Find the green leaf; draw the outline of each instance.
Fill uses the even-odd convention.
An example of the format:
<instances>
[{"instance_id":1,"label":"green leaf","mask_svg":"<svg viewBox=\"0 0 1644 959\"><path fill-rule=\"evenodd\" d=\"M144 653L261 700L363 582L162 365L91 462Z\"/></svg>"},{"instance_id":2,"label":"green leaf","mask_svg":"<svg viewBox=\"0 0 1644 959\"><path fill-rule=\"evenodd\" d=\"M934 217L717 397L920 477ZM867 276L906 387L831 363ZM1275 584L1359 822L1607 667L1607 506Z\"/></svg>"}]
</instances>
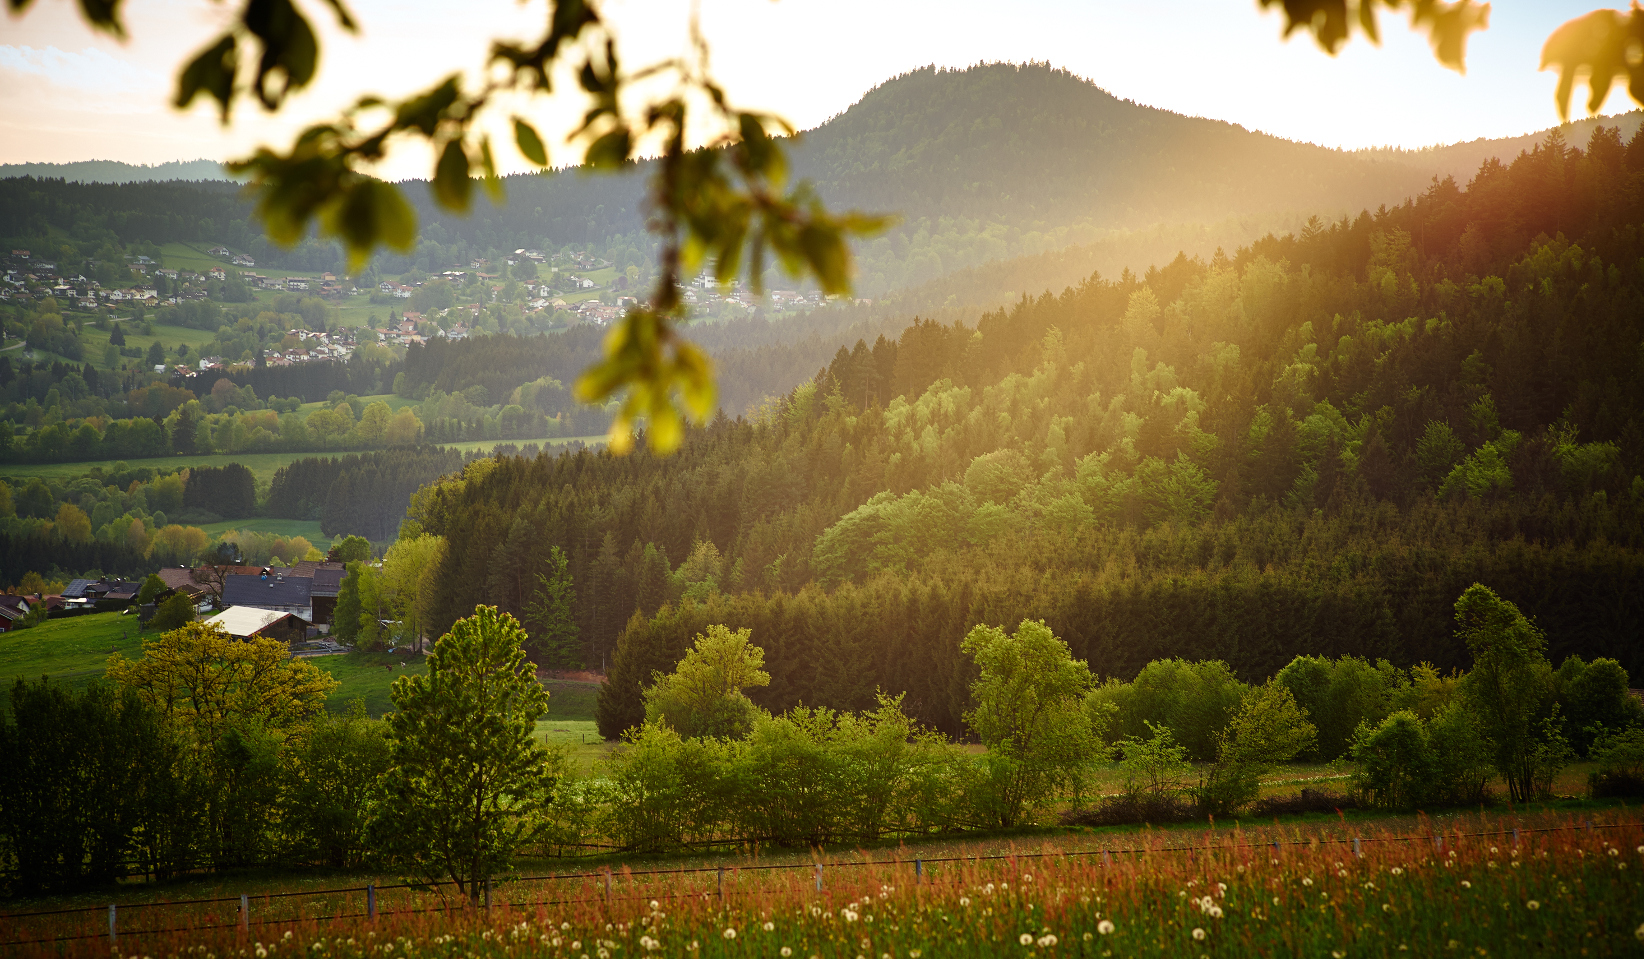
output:
<instances>
[{"instance_id":1,"label":"green leaf","mask_svg":"<svg viewBox=\"0 0 1644 959\"><path fill-rule=\"evenodd\" d=\"M263 48L252 89L266 108L275 110L291 90L305 87L315 76L319 53L318 42L308 21L289 0L249 0L241 19L244 28L258 38ZM280 81L277 89L271 86L270 81L277 77Z\"/></svg>"},{"instance_id":2,"label":"green leaf","mask_svg":"<svg viewBox=\"0 0 1644 959\"><path fill-rule=\"evenodd\" d=\"M488 135L482 137L480 147L483 175L483 184L493 203L500 204L504 198L504 192L502 182L497 173Z\"/></svg>"},{"instance_id":3,"label":"green leaf","mask_svg":"<svg viewBox=\"0 0 1644 959\"><path fill-rule=\"evenodd\" d=\"M538 166L544 167L548 166L548 155L544 144L534 127L519 117L513 118L516 143L522 155Z\"/></svg>"},{"instance_id":4,"label":"green leaf","mask_svg":"<svg viewBox=\"0 0 1644 959\"><path fill-rule=\"evenodd\" d=\"M454 139L447 142L438 161L431 186L437 200L443 207L454 212L465 213L469 208L472 185L469 175L469 160L461 140Z\"/></svg>"},{"instance_id":5,"label":"green leaf","mask_svg":"<svg viewBox=\"0 0 1644 959\"><path fill-rule=\"evenodd\" d=\"M232 34L225 34L213 45L195 57L180 73L173 102L178 109L186 108L200 92L204 92L218 102L222 122L228 122L234 79L237 68L237 52L235 39Z\"/></svg>"},{"instance_id":6,"label":"green leaf","mask_svg":"<svg viewBox=\"0 0 1644 959\"><path fill-rule=\"evenodd\" d=\"M432 138L444 111L454 103L460 94L460 77L452 75L424 94L403 101L396 111L394 126L398 129L415 129Z\"/></svg>"},{"instance_id":7,"label":"green leaf","mask_svg":"<svg viewBox=\"0 0 1644 959\"><path fill-rule=\"evenodd\" d=\"M619 167L628 158L631 148L631 136L627 127L620 127L606 133L598 138L589 146L585 158L586 165L598 169L613 169Z\"/></svg>"}]
</instances>

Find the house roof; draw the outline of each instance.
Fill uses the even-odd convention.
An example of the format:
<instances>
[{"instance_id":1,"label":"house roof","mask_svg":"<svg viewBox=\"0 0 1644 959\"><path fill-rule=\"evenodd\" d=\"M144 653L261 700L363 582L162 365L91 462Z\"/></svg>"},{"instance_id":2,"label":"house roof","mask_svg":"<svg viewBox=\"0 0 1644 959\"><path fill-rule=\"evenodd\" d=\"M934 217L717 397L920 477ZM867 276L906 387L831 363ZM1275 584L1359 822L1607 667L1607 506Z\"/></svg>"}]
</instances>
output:
<instances>
[{"instance_id":1,"label":"house roof","mask_svg":"<svg viewBox=\"0 0 1644 959\"><path fill-rule=\"evenodd\" d=\"M260 575L230 575L225 581L222 600L228 606L239 605L266 607L306 607L311 605L312 578L282 576L272 573L265 578Z\"/></svg>"},{"instance_id":2,"label":"house roof","mask_svg":"<svg viewBox=\"0 0 1644 959\"><path fill-rule=\"evenodd\" d=\"M64 590L61 595L68 597L80 597L84 595L88 587L93 586L97 581L89 579L78 578L72 580Z\"/></svg>"},{"instance_id":3,"label":"house roof","mask_svg":"<svg viewBox=\"0 0 1644 959\"><path fill-rule=\"evenodd\" d=\"M26 597L6 594L8 595L0 595L0 612L10 611L20 615L26 613L30 604Z\"/></svg>"},{"instance_id":4,"label":"house roof","mask_svg":"<svg viewBox=\"0 0 1644 959\"><path fill-rule=\"evenodd\" d=\"M312 579L311 595L320 596L335 596L339 594L341 581L347 573L344 569L315 569Z\"/></svg>"},{"instance_id":5,"label":"house roof","mask_svg":"<svg viewBox=\"0 0 1644 959\"><path fill-rule=\"evenodd\" d=\"M288 619L296 618L294 613L263 609L246 606L232 606L222 612L205 620L205 625L219 625L233 637L247 637L255 635L271 626Z\"/></svg>"}]
</instances>

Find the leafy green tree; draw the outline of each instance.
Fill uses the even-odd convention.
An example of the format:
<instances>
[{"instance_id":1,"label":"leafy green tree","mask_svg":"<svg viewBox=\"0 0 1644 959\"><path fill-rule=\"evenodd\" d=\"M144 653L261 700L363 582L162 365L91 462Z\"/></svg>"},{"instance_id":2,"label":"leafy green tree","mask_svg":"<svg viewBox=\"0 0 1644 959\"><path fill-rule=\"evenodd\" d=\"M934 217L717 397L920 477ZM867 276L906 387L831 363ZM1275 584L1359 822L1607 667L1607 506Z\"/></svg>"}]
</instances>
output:
<instances>
[{"instance_id":1,"label":"leafy green tree","mask_svg":"<svg viewBox=\"0 0 1644 959\"><path fill-rule=\"evenodd\" d=\"M346 564L357 563L369 563L373 555L373 549L369 540L364 537L356 535L349 535L330 550L327 560Z\"/></svg>"},{"instance_id":2,"label":"leafy green tree","mask_svg":"<svg viewBox=\"0 0 1644 959\"><path fill-rule=\"evenodd\" d=\"M357 641L360 630L361 603L360 594L360 581L365 565L359 561L348 562L345 575L339 585L338 599L334 609L330 632L339 642L352 645Z\"/></svg>"},{"instance_id":3,"label":"leafy green tree","mask_svg":"<svg viewBox=\"0 0 1644 959\"><path fill-rule=\"evenodd\" d=\"M758 710L743 690L770 685L770 675L763 670L764 650L751 644L751 631L745 627L733 633L724 625L712 625L696 636L693 646L670 674L653 673L653 684L644 693L646 723L664 724L685 738L743 738L752 729Z\"/></svg>"},{"instance_id":4,"label":"leafy green tree","mask_svg":"<svg viewBox=\"0 0 1644 959\"><path fill-rule=\"evenodd\" d=\"M548 752L535 738L535 723L547 710L548 694L536 680L522 647L527 635L512 616L481 605L436 642L425 676L401 676L391 688L395 711L388 716L390 769L384 781L382 798L369 828L372 844L426 878L451 881L472 900L477 900L485 881L509 862L515 849L537 831L553 784Z\"/></svg>"},{"instance_id":5,"label":"leafy green tree","mask_svg":"<svg viewBox=\"0 0 1644 959\"><path fill-rule=\"evenodd\" d=\"M972 658L980 672L970 689L975 708L965 714L965 722L987 748L984 762L988 782L983 814L997 827L1010 828L1027 822L1034 812L1070 786L1077 793L1091 764L1106 758L1109 751L1102 738L1110 710L1089 697L1096 683L1085 662L1074 660L1066 643L1054 635L1042 621L1024 620L1012 635L999 627L975 626L961 642L961 651Z\"/></svg>"},{"instance_id":6,"label":"leafy green tree","mask_svg":"<svg viewBox=\"0 0 1644 959\"><path fill-rule=\"evenodd\" d=\"M580 669L584 665L582 648L574 615L576 597L567 556L557 544L550 548L546 573L536 573L537 586L525 611L525 618L531 629L530 652L537 666L550 669Z\"/></svg>"},{"instance_id":7,"label":"leafy green tree","mask_svg":"<svg viewBox=\"0 0 1644 959\"><path fill-rule=\"evenodd\" d=\"M13 894L36 894L110 884L125 874L128 861L140 855L140 837L164 832L160 806L173 772L167 757L172 739L156 712L132 692L97 682L78 692L42 679L35 684L18 680L10 692L8 710L0 713L0 794L0 842L8 853L8 884Z\"/></svg>"},{"instance_id":8,"label":"leafy green tree","mask_svg":"<svg viewBox=\"0 0 1644 959\"><path fill-rule=\"evenodd\" d=\"M151 366L158 366L164 364L166 360L165 352L158 339L149 346L146 356L147 363Z\"/></svg>"},{"instance_id":9,"label":"leafy green tree","mask_svg":"<svg viewBox=\"0 0 1644 959\"><path fill-rule=\"evenodd\" d=\"M143 583L137 596L138 605L145 605L153 602L157 595L167 590L167 586L157 574L150 574Z\"/></svg>"},{"instance_id":10,"label":"leafy green tree","mask_svg":"<svg viewBox=\"0 0 1644 959\"><path fill-rule=\"evenodd\" d=\"M1217 757L1199 790L1201 806L1215 813L1229 813L1256 799L1259 794L1262 777L1314 746L1318 733L1287 687L1277 682L1270 682L1250 694L1226 728L1217 734Z\"/></svg>"},{"instance_id":11,"label":"leafy green tree","mask_svg":"<svg viewBox=\"0 0 1644 959\"><path fill-rule=\"evenodd\" d=\"M1123 776L1122 787L1124 795L1134 800L1156 800L1176 797L1186 786L1186 779L1192 768L1186 747L1176 741L1170 728L1144 720L1144 724L1150 735L1146 738L1128 735L1120 743L1120 768Z\"/></svg>"},{"instance_id":12,"label":"leafy green tree","mask_svg":"<svg viewBox=\"0 0 1644 959\"><path fill-rule=\"evenodd\" d=\"M1551 759L1550 742L1543 724L1553 691L1552 668L1545 655L1546 637L1514 605L1479 583L1462 592L1455 605L1457 633L1474 657L1474 664L1463 682L1463 696L1493 748L1494 764L1515 803L1537 798L1536 783L1543 776L1542 765Z\"/></svg>"},{"instance_id":13,"label":"leafy green tree","mask_svg":"<svg viewBox=\"0 0 1644 959\"><path fill-rule=\"evenodd\" d=\"M195 619L195 608L193 600L185 594L176 593L158 605L149 626L152 630L167 631L176 629Z\"/></svg>"},{"instance_id":14,"label":"leafy green tree","mask_svg":"<svg viewBox=\"0 0 1644 959\"><path fill-rule=\"evenodd\" d=\"M363 699L354 699L344 714L321 713L285 752L284 803L301 814L288 818L288 840L302 859L317 859L334 868L358 868L367 857L366 830L369 812L381 779L389 770L390 748L386 723L368 717Z\"/></svg>"}]
</instances>

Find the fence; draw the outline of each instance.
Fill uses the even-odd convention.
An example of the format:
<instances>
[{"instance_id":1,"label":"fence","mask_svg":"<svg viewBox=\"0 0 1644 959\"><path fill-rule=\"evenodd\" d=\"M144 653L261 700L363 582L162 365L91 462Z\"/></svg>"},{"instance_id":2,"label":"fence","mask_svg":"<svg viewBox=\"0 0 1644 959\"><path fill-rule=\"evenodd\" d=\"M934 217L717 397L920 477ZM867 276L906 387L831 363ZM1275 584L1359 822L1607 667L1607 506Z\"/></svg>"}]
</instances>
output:
<instances>
[{"instance_id":1,"label":"fence","mask_svg":"<svg viewBox=\"0 0 1644 959\"><path fill-rule=\"evenodd\" d=\"M454 882L403 883L273 893L71 908L0 914L0 928L9 931L18 920L81 915L106 917L106 929L79 934L0 940L0 948L101 938L117 941L119 937L230 928L261 927L467 910L467 903L453 904L442 895L438 905L424 905L414 894L436 892ZM1494 838L1519 844L1525 836L1561 832L1640 828L1644 822L1594 823L1586 821L1579 825L1509 827L1481 832L1433 832L1401 836L1346 836L1252 842L1214 842L1205 844L1110 847L982 855L822 861L778 864L741 864L731 867L732 874L814 870L815 890L826 892L826 870L874 867L910 870L915 884L933 884L925 870L932 866L1026 859L1100 857L1108 867L1124 857L1206 853L1233 850L1271 850L1276 857L1287 847L1351 846L1353 856L1361 856L1364 845L1378 843L1431 843L1440 854L1451 840ZM593 895L542 899L502 900L512 908L590 903L613 903L708 894L724 897L725 865L622 871L621 881L628 882L645 877L714 876L713 890L620 896L612 894L616 874L610 869L586 872L554 873L508 879L507 886L516 888L532 883L579 883L592 885ZM231 922L217 922L215 913L207 912L203 923L122 930L120 924L126 913L191 909L232 904L236 918ZM339 909L326 914L254 917L252 906L305 897L345 897L363 895L357 906L345 898ZM379 909L380 894L403 891L409 901L404 909ZM485 880L480 901L486 911L492 907L493 881Z\"/></svg>"}]
</instances>

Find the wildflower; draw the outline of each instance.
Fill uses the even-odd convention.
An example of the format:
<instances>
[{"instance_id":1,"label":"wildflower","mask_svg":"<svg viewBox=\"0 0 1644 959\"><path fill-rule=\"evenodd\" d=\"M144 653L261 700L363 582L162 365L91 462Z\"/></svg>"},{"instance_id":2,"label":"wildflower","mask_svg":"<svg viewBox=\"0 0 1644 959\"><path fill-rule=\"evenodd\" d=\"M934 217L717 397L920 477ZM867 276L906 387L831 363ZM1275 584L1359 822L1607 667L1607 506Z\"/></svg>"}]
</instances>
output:
<instances>
[{"instance_id":1,"label":"wildflower","mask_svg":"<svg viewBox=\"0 0 1644 959\"><path fill-rule=\"evenodd\" d=\"M1342 878L1347 878L1347 871L1344 869L1338 869L1338 876Z\"/></svg>"},{"instance_id":2,"label":"wildflower","mask_svg":"<svg viewBox=\"0 0 1644 959\"><path fill-rule=\"evenodd\" d=\"M726 928L723 934L723 937L728 940L734 940L738 934L734 928Z\"/></svg>"},{"instance_id":3,"label":"wildflower","mask_svg":"<svg viewBox=\"0 0 1644 959\"><path fill-rule=\"evenodd\" d=\"M574 940L571 944L570 948L573 952L581 950L582 944L580 940Z\"/></svg>"},{"instance_id":4,"label":"wildflower","mask_svg":"<svg viewBox=\"0 0 1644 959\"><path fill-rule=\"evenodd\" d=\"M1204 941L1206 937L1206 931L1202 928L1196 927L1191 931L1192 938L1196 941Z\"/></svg>"},{"instance_id":5,"label":"wildflower","mask_svg":"<svg viewBox=\"0 0 1644 959\"><path fill-rule=\"evenodd\" d=\"M918 949L914 949L909 951L909 955L910 959L919 959L922 954L922 951Z\"/></svg>"},{"instance_id":6,"label":"wildflower","mask_svg":"<svg viewBox=\"0 0 1644 959\"><path fill-rule=\"evenodd\" d=\"M1644 943L1644 924L1641 924L1635 931L1635 937ZM1644 846L1639 848L1644 849Z\"/></svg>"},{"instance_id":7,"label":"wildflower","mask_svg":"<svg viewBox=\"0 0 1644 959\"><path fill-rule=\"evenodd\" d=\"M1494 855L1498 853L1498 848L1492 845L1490 848L1490 853ZM1453 856L1456 854L1452 850L1451 855Z\"/></svg>"},{"instance_id":8,"label":"wildflower","mask_svg":"<svg viewBox=\"0 0 1644 959\"><path fill-rule=\"evenodd\" d=\"M786 945L780 948L780 955L783 959L787 959L792 956L792 949Z\"/></svg>"},{"instance_id":9,"label":"wildflower","mask_svg":"<svg viewBox=\"0 0 1644 959\"><path fill-rule=\"evenodd\" d=\"M1470 881L1464 880L1460 883L1463 889L1471 889L1471 885Z\"/></svg>"},{"instance_id":10,"label":"wildflower","mask_svg":"<svg viewBox=\"0 0 1644 959\"><path fill-rule=\"evenodd\" d=\"M1314 884L1312 879L1310 877L1302 878L1302 884L1306 887L1310 887Z\"/></svg>"},{"instance_id":11,"label":"wildflower","mask_svg":"<svg viewBox=\"0 0 1644 959\"><path fill-rule=\"evenodd\" d=\"M970 901L968 897L961 897L958 904L962 907L967 907L970 905Z\"/></svg>"},{"instance_id":12,"label":"wildflower","mask_svg":"<svg viewBox=\"0 0 1644 959\"><path fill-rule=\"evenodd\" d=\"M1218 896L1225 896L1227 886L1225 883L1217 882L1216 887Z\"/></svg>"},{"instance_id":13,"label":"wildflower","mask_svg":"<svg viewBox=\"0 0 1644 959\"><path fill-rule=\"evenodd\" d=\"M1029 933L1024 933L1019 936L1019 941L1021 945L1026 946L1032 945L1034 940L1033 936Z\"/></svg>"},{"instance_id":14,"label":"wildflower","mask_svg":"<svg viewBox=\"0 0 1644 959\"><path fill-rule=\"evenodd\" d=\"M1093 934L1087 931L1083 935L1083 941L1088 942L1093 941Z\"/></svg>"},{"instance_id":15,"label":"wildflower","mask_svg":"<svg viewBox=\"0 0 1644 959\"><path fill-rule=\"evenodd\" d=\"M1105 935L1113 933L1115 929L1114 923L1107 919L1103 919L1098 923L1097 928L1098 933ZM1643 934L1640 938L1644 938Z\"/></svg>"},{"instance_id":16,"label":"wildflower","mask_svg":"<svg viewBox=\"0 0 1644 959\"><path fill-rule=\"evenodd\" d=\"M1334 959L1346 959L1347 954L1345 950L1332 950L1331 954Z\"/></svg>"},{"instance_id":17,"label":"wildflower","mask_svg":"<svg viewBox=\"0 0 1644 959\"><path fill-rule=\"evenodd\" d=\"M1054 934L1047 934L1040 937L1037 941L1037 945L1043 948L1056 946L1058 939Z\"/></svg>"},{"instance_id":18,"label":"wildflower","mask_svg":"<svg viewBox=\"0 0 1644 959\"><path fill-rule=\"evenodd\" d=\"M1394 910L1390 903L1384 903L1382 906L1382 910L1386 913L1390 913Z\"/></svg>"},{"instance_id":19,"label":"wildflower","mask_svg":"<svg viewBox=\"0 0 1644 959\"><path fill-rule=\"evenodd\" d=\"M1241 864L1236 867L1237 873L1242 874L1245 872L1245 866Z\"/></svg>"},{"instance_id":20,"label":"wildflower","mask_svg":"<svg viewBox=\"0 0 1644 959\"><path fill-rule=\"evenodd\" d=\"M993 883L988 883L983 890L985 894L991 895L995 892L995 887Z\"/></svg>"},{"instance_id":21,"label":"wildflower","mask_svg":"<svg viewBox=\"0 0 1644 959\"><path fill-rule=\"evenodd\" d=\"M1222 908L1218 906L1212 906L1208 913L1215 919L1221 919L1224 914Z\"/></svg>"},{"instance_id":22,"label":"wildflower","mask_svg":"<svg viewBox=\"0 0 1644 959\"><path fill-rule=\"evenodd\" d=\"M1022 877L1022 881L1025 883L1033 883L1033 878L1032 874L1024 874Z\"/></svg>"},{"instance_id":23,"label":"wildflower","mask_svg":"<svg viewBox=\"0 0 1644 959\"><path fill-rule=\"evenodd\" d=\"M840 913L847 922L855 922L858 918L859 914L851 909L844 909Z\"/></svg>"},{"instance_id":24,"label":"wildflower","mask_svg":"<svg viewBox=\"0 0 1644 959\"><path fill-rule=\"evenodd\" d=\"M560 927L562 931L568 931L571 927L569 922L562 922Z\"/></svg>"},{"instance_id":25,"label":"wildflower","mask_svg":"<svg viewBox=\"0 0 1644 959\"><path fill-rule=\"evenodd\" d=\"M1395 876L1402 875L1404 871L1402 868L1396 866L1391 868L1390 873Z\"/></svg>"},{"instance_id":26,"label":"wildflower","mask_svg":"<svg viewBox=\"0 0 1644 959\"><path fill-rule=\"evenodd\" d=\"M659 908L659 902L656 900L650 900L650 909L654 911Z\"/></svg>"},{"instance_id":27,"label":"wildflower","mask_svg":"<svg viewBox=\"0 0 1644 959\"><path fill-rule=\"evenodd\" d=\"M1529 900L1526 904L1526 908L1531 911L1535 911L1539 910L1541 904L1536 900Z\"/></svg>"},{"instance_id":28,"label":"wildflower","mask_svg":"<svg viewBox=\"0 0 1644 959\"><path fill-rule=\"evenodd\" d=\"M1606 849L1607 854L1612 857L1616 857L1619 854L1617 849L1613 847Z\"/></svg>"}]
</instances>

